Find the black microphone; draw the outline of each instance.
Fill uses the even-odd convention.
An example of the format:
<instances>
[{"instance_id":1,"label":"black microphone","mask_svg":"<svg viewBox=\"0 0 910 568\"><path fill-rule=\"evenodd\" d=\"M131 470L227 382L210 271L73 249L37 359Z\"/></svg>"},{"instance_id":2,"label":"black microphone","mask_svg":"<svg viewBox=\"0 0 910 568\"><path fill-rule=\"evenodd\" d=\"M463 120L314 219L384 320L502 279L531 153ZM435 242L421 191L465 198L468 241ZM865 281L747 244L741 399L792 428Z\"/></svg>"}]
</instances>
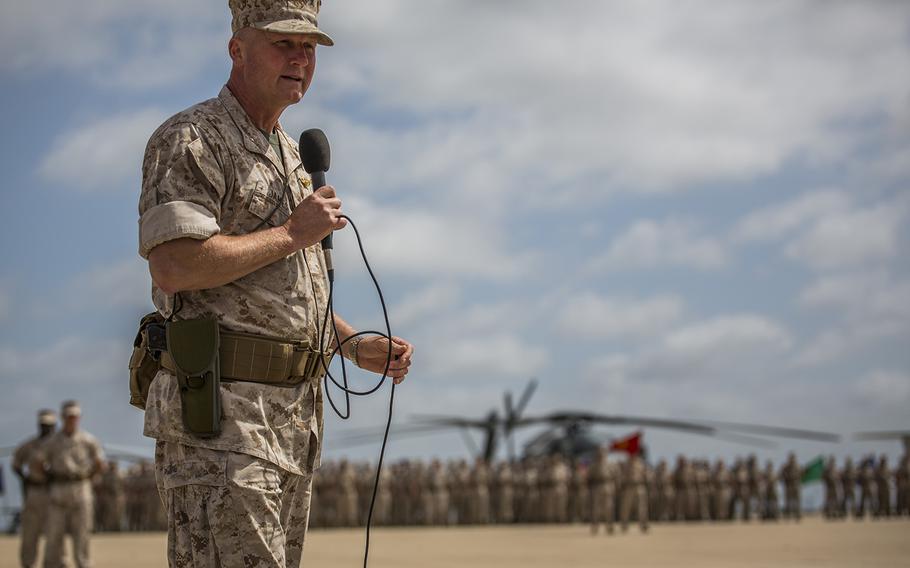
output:
<instances>
[{"instance_id":1,"label":"black microphone","mask_svg":"<svg viewBox=\"0 0 910 568\"><path fill-rule=\"evenodd\" d=\"M315 128L301 132L299 143L299 151L304 169L310 174L313 186L313 191L326 185L325 173L330 169L330 147L326 136L322 130ZM334 281L333 250L332 231L321 242L324 254L328 277L330 282Z\"/></svg>"}]
</instances>

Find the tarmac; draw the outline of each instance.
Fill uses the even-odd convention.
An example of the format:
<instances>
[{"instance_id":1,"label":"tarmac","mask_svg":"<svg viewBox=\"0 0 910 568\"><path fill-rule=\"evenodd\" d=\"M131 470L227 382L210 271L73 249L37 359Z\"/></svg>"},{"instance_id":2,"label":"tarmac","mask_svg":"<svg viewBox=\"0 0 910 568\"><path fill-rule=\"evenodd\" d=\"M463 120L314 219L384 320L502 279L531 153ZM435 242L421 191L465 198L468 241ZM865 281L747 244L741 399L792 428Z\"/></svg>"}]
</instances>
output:
<instances>
[{"instance_id":1,"label":"tarmac","mask_svg":"<svg viewBox=\"0 0 910 568\"><path fill-rule=\"evenodd\" d=\"M370 566L377 568L441 568L488 567L509 568L667 567L671 568L844 567L910 567L910 520L828 522L818 518L806 518L800 523L759 523L655 525L648 534L641 534L636 527L630 527L628 534L592 535L585 525L376 529L371 534ZM165 566L166 535L162 533L98 534L91 542L94 568L140 568ZM309 568L359 567L363 564L364 530L314 530L309 533L303 565ZM18 567L18 538L4 535L0 540L0 568Z\"/></svg>"}]
</instances>

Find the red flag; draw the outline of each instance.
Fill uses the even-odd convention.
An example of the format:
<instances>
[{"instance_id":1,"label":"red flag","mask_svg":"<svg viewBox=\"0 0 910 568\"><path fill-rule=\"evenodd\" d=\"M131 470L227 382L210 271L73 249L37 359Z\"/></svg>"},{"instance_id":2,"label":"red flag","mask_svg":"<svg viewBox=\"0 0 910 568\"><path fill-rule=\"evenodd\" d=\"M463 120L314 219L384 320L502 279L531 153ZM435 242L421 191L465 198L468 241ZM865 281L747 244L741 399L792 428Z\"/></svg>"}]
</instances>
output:
<instances>
[{"instance_id":1,"label":"red flag","mask_svg":"<svg viewBox=\"0 0 910 568\"><path fill-rule=\"evenodd\" d=\"M611 443L610 450L612 452L625 452L631 455L638 455L640 452L640 444L643 433L639 431L624 438L615 441Z\"/></svg>"}]
</instances>

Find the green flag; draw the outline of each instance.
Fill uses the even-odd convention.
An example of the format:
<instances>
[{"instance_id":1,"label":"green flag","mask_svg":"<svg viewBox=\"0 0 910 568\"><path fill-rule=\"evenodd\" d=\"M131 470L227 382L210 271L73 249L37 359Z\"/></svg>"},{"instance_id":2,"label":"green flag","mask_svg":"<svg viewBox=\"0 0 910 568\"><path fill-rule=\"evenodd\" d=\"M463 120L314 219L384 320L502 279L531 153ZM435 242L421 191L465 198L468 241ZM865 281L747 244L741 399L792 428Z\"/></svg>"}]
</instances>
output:
<instances>
[{"instance_id":1,"label":"green flag","mask_svg":"<svg viewBox=\"0 0 910 568\"><path fill-rule=\"evenodd\" d=\"M825 466L825 462L824 457L820 455L810 462L803 468L803 472L801 482L803 484L809 483L814 481L818 481L822 479Z\"/></svg>"}]
</instances>

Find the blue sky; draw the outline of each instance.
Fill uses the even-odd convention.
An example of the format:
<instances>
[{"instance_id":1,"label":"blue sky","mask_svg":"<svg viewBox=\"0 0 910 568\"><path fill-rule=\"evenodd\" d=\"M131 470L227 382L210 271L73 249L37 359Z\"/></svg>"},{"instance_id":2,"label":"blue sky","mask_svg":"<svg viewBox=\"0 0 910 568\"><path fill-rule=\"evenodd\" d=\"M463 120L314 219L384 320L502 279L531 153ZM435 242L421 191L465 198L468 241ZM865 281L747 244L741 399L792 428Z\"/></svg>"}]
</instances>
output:
<instances>
[{"instance_id":1,"label":"blue sky","mask_svg":"<svg viewBox=\"0 0 910 568\"><path fill-rule=\"evenodd\" d=\"M910 5L899 2L485 2L481 3L326 1L320 21L338 46L319 50L316 80L302 103L287 110L281 122L292 135L315 125L328 132L334 153L330 178L365 237L368 252L389 300L393 330L417 344L416 366L397 398L397 422L414 413L443 412L478 418L500 404L504 390L520 391L531 375L542 382L528 412L574 408L609 413L759 422L839 432L907 428L910 397L910 230ZM228 74L229 15L225 2L52 0L42 3L5 3L0 9L3 142L0 223L0 444L13 444L34 432L35 410L75 397L85 405L85 427L109 444L150 448L141 435L141 413L127 405L125 366L137 317L149 310L149 276L136 251L139 166L147 137L165 117L217 93ZM359 327L379 327L381 320L349 231L337 236L338 311ZM655 456L693 455L733 458L751 447L650 430L645 436ZM390 456L464 456L461 438L455 433L430 438L392 440ZM778 460L792 445L806 460L820 452L857 455L873 451L898 455L898 443L784 444L760 455ZM351 423L328 418L328 457L344 455L331 445L343 431L382 424L386 400L356 401ZM379 444L345 451L358 458L374 458Z\"/></svg>"}]
</instances>

